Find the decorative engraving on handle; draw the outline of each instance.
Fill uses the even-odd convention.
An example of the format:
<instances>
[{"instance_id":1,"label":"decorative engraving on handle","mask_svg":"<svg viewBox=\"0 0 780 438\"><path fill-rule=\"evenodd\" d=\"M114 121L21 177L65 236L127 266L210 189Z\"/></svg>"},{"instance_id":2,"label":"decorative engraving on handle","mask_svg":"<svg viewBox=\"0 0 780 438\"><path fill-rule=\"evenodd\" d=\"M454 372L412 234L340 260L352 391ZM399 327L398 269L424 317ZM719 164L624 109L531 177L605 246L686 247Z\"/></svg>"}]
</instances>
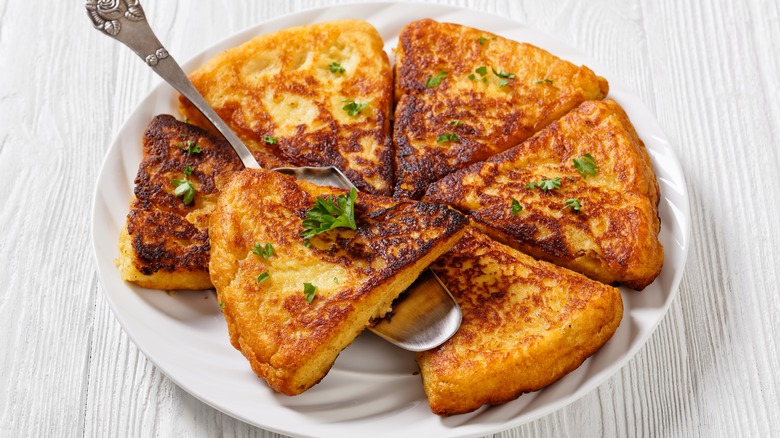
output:
<instances>
[{"instance_id":1,"label":"decorative engraving on handle","mask_svg":"<svg viewBox=\"0 0 780 438\"><path fill-rule=\"evenodd\" d=\"M159 60L167 58L169 55L165 48L158 48L154 54L147 55L145 59L146 63L150 66L156 66Z\"/></svg>"},{"instance_id":2,"label":"decorative engraving on handle","mask_svg":"<svg viewBox=\"0 0 780 438\"><path fill-rule=\"evenodd\" d=\"M139 0L88 0L85 4L89 17L92 19L94 27L113 37L119 34L121 27L121 19L124 18L131 21L140 21L145 20L144 12L140 4Z\"/></svg>"}]
</instances>

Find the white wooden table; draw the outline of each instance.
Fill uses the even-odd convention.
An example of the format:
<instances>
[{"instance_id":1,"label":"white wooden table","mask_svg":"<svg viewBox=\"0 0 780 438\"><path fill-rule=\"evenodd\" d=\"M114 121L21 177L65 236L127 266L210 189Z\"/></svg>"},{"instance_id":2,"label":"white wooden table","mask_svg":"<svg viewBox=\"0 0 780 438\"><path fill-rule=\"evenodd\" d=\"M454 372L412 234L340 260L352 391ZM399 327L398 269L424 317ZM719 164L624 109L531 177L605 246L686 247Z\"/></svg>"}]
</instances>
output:
<instances>
[{"instance_id":1,"label":"white wooden table","mask_svg":"<svg viewBox=\"0 0 780 438\"><path fill-rule=\"evenodd\" d=\"M553 35L593 57L620 76L652 109L681 161L691 196L692 226L690 255L677 299L650 341L620 372L580 400L553 414L495 436L721 436L780 436L780 252L777 241L780 232L780 3L776 0L593 0L580 2L560 0L447 0L438 2L504 15ZM0 325L0 436L277 436L227 416L190 396L155 368L128 339L109 308L97 279L90 241L90 208L98 169L115 132L158 79L125 48L92 30L81 2L33 2L26 0L0 0ZM269 18L314 7L348 2L321 0L272 1L146 0L144 6L163 42L181 61L232 33Z\"/></svg>"}]
</instances>

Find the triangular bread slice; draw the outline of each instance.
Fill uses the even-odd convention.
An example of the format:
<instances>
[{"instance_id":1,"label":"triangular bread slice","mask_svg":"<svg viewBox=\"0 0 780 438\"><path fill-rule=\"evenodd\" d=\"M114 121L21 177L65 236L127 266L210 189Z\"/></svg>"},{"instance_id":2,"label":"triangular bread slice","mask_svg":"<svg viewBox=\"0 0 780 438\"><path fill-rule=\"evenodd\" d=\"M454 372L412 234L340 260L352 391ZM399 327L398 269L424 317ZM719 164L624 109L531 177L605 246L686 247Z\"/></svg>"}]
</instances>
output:
<instances>
[{"instance_id":1,"label":"triangular bread slice","mask_svg":"<svg viewBox=\"0 0 780 438\"><path fill-rule=\"evenodd\" d=\"M391 129L390 125L392 101L392 73L387 55L383 50L383 41L373 25L359 20L343 20L291 28L260 36L216 56L190 75L190 79L207 101L251 150L263 150L298 166L336 166L362 191L389 196L393 183ZM195 123L211 130L211 126L185 98L180 97L181 112Z\"/></svg>"},{"instance_id":2,"label":"triangular bread slice","mask_svg":"<svg viewBox=\"0 0 780 438\"><path fill-rule=\"evenodd\" d=\"M197 290L211 288L208 270L209 254L208 230L209 216L215 205L220 190L235 172L244 168L238 158L226 141L195 126L178 121L171 115L157 115L148 125L143 135L143 154L135 181L134 194L125 226L120 235L120 251L117 263L123 279L147 288L164 290L185 289ZM195 192L191 200L185 204L183 195L177 197L172 181L188 181ZM254 153L259 162L272 167L289 165L269 155ZM184 175L188 165L193 172L189 175Z\"/></svg>"},{"instance_id":3,"label":"triangular bread slice","mask_svg":"<svg viewBox=\"0 0 780 438\"><path fill-rule=\"evenodd\" d=\"M487 158L521 142L584 101L604 98L608 92L608 82L585 66L579 67L530 44L520 43L480 30L460 25L425 19L410 23L401 32L396 52L395 75L395 92L396 102L394 136L396 147L396 185L393 196L419 199L429 184L454 171Z\"/></svg>"},{"instance_id":4,"label":"triangular bread slice","mask_svg":"<svg viewBox=\"0 0 780 438\"><path fill-rule=\"evenodd\" d=\"M563 268L530 257L495 241L473 229L468 229L463 238L431 267L439 276L461 306L463 318L460 328L452 338L438 348L417 354L425 391L432 411L439 415L455 415L473 411L486 404L495 405L513 400L524 393L539 390L553 383L578 367L610 339L619 325L623 314L622 298L619 290Z\"/></svg>"},{"instance_id":5,"label":"triangular bread slice","mask_svg":"<svg viewBox=\"0 0 780 438\"><path fill-rule=\"evenodd\" d=\"M326 374L339 354L373 320L390 312L392 301L410 285L428 265L452 246L462 234L467 222L463 215L443 205L418 202L398 202L388 198L359 193L355 205L356 230L336 228L310 238L308 246L300 234L305 213L315 204L317 197L334 198L347 192L335 188L318 186L267 170L245 170L234 177L221 194L210 227L211 250L210 273L227 322L232 344L248 359L254 372L276 391L289 395L299 394L320 381ZM265 250L265 257L252 252L256 245ZM316 286L309 303L305 292Z\"/></svg>"},{"instance_id":6,"label":"triangular bread slice","mask_svg":"<svg viewBox=\"0 0 780 438\"><path fill-rule=\"evenodd\" d=\"M428 189L425 199L447 203L470 216L480 228L493 237L535 257L566 267L608 284L620 283L641 291L660 274L664 256L663 248L658 239L660 224L657 207L659 200L658 185L649 155L624 111L613 99L586 102L527 141L492 158L447 176ZM585 172L581 174L574 165L576 160ZM549 184L557 179L560 186L555 189Z\"/></svg>"}]
</instances>

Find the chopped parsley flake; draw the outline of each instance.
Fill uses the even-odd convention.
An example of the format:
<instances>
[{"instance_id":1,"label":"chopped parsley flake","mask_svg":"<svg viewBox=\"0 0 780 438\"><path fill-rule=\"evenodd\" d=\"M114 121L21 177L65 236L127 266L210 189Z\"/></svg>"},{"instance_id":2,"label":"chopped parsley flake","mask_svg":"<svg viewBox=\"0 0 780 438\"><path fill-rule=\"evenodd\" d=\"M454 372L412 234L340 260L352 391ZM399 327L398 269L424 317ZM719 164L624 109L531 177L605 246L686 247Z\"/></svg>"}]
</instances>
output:
<instances>
[{"instance_id":1,"label":"chopped parsley flake","mask_svg":"<svg viewBox=\"0 0 780 438\"><path fill-rule=\"evenodd\" d=\"M338 63L337 62L333 62L328 66L331 72L341 74L345 73L345 69Z\"/></svg>"},{"instance_id":2,"label":"chopped parsley flake","mask_svg":"<svg viewBox=\"0 0 780 438\"><path fill-rule=\"evenodd\" d=\"M515 216L520 213L523 209L523 207L516 199L512 198L511 205L511 213L514 217Z\"/></svg>"},{"instance_id":3,"label":"chopped parsley flake","mask_svg":"<svg viewBox=\"0 0 780 438\"><path fill-rule=\"evenodd\" d=\"M277 144L279 138L266 135L266 136L263 137L262 141L266 143L272 145Z\"/></svg>"},{"instance_id":4,"label":"chopped parsley flake","mask_svg":"<svg viewBox=\"0 0 780 438\"><path fill-rule=\"evenodd\" d=\"M362 110L367 106L368 102L360 103L353 100L344 100L341 102L347 104L341 108L347 112L349 116L354 117Z\"/></svg>"},{"instance_id":5,"label":"chopped parsley flake","mask_svg":"<svg viewBox=\"0 0 780 438\"><path fill-rule=\"evenodd\" d=\"M171 180L171 184L175 187L174 195L178 197L182 197L182 200L185 205L189 205L193 202L196 192L191 182L187 178L195 171L191 165L187 164L183 170L184 175L184 179L175 179Z\"/></svg>"},{"instance_id":6,"label":"chopped parsley flake","mask_svg":"<svg viewBox=\"0 0 780 438\"><path fill-rule=\"evenodd\" d=\"M437 142L439 143L446 142L460 142L460 139L456 134L452 133L446 133L441 135L437 138Z\"/></svg>"},{"instance_id":7,"label":"chopped parsley flake","mask_svg":"<svg viewBox=\"0 0 780 438\"><path fill-rule=\"evenodd\" d=\"M261 283L270 278L270 273L269 275L268 271L263 271L257 278L257 282L258 284Z\"/></svg>"},{"instance_id":8,"label":"chopped parsley flake","mask_svg":"<svg viewBox=\"0 0 780 438\"><path fill-rule=\"evenodd\" d=\"M542 83L553 84L553 81L550 79L544 78L546 79L538 80L534 83L538 84Z\"/></svg>"},{"instance_id":9,"label":"chopped parsley flake","mask_svg":"<svg viewBox=\"0 0 780 438\"><path fill-rule=\"evenodd\" d=\"M436 76L430 77L427 79L426 84L426 88L432 88L438 86L442 81L444 79L448 72L446 71L440 71Z\"/></svg>"},{"instance_id":10,"label":"chopped parsley flake","mask_svg":"<svg viewBox=\"0 0 780 438\"><path fill-rule=\"evenodd\" d=\"M250 252L261 257L264 259L267 259L274 255L274 249L271 243L266 243L264 246L260 243L255 243L254 249Z\"/></svg>"},{"instance_id":11,"label":"chopped parsley flake","mask_svg":"<svg viewBox=\"0 0 780 438\"><path fill-rule=\"evenodd\" d=\"M473 81L476 81L477 79L475 75L474 74L470 74L466 77L469 79Z\"/></svg>"},{"instance_id":12,"label":"chopped parsley flake","mask_svg":"<svg viewBox=\"0 0 780 438\"><path fill-rule=\"evenodd\" d=\"M449 125L454 126L459 126L463 123L459 120L450 120L448 123Z\"/></svg>"},{"instance_id":13,"label":"chopped parsley flake","mask_svg":"<svg viewBox=\"0 0 780 438\"><path fill-rule=\"evenodd\" d=\"M220 308L223 309L225 308L225 304L224 302L220 302L219 305Z\"/></svg>"},{"instance_id":14,"label":"chopped parsley flake","mask_svg":"<svg viewBox=\"0 0 780 438\"><path fill-rule=\"evenodd\" d=\"M484 37L480 37L478 40L478 42L480 45L484 45L485 43L496 39L496 37L488 38Z\"/></svg>"},{"instance_id":15,"label":"chopped parsley flake","mask_svg":"<svg viewBox=\"0 0 780 438\"><path fill-rule=\"evenodd\" d=\"M579 200L575 198L570 198L572 199L566 199L564 202L564 209L567 208L572 208L572 210L576 213L580 211L582 207L580 202Z\"/></svg>"},{"instance_id":16,"label":"chopped parsley flake","mask_svg":"<svg viewBox=\"0 0 780 438\"><path fill-rule=\"evenodd\" d=\"M586 153L579 158L574 158L573 163L576 170L581 174L583 178L586 178L588 174L594 177L597 173L599 168L600 167L595 164L595 160L591 155Z\"/></svg>"},{"instance_id":17,"label":"chopped parsley flake","mask_svg":"<svg viewBox=\"0 0 780 438\"><path fill-rule=\"evenodd\" d=\"M191 140L186 140L183 145L180 142L179 146L184 152L191 156L192 155L201 153L202 151L201 147L195 142Z\"/></svg>"},{"instance_id":18,"label":"chopped parsley flake","mask_svg":"<svg viewBox=\"0 0 780 438\"><path fill-rule=\"evenodd\" d=\"M504 70L498 71L491 67L491 69L496 76L500 78L512 79L516 77L513 73L509 73L502 71Z\"/></svg>"},{"instance_id":19,"label":"chopped parsley flake","mask_svg":"<svg viewBox=\"0 0 780 438\"><path fill-rule=\"evenodd\" d=\"M303 292L306 300L306 302L310 304L314 299L316 295L316 286L315 286L310 283L304 283L304 288Z\"/></svg>"},{"instance_id":20,"label":"chopped parsley flake","mask_svg":"<svg viewBox=\"0 0 780 438\"><path fill-rule=\"evenodd\" d=\"M514 79L515 77L516 76L512 73L503 72L505 71L501 70L502 71L497 71L493 68L491 66L491 69L496 76L500 78L498 82L498 87L503 87L509 84L509 80L507 79Z\"/></svg>"},{"instance_id":21,"label":"chopped parsley flake","mask_svg":"<svg viewBox=\"0 0 780 438\"><path fill-rule=\"evenodd\" d=\"M475 69L476 74L477 73L481 76L485 76L487 73L487 67L485 66L481 66Z\"/></svg>"}]
</instances>

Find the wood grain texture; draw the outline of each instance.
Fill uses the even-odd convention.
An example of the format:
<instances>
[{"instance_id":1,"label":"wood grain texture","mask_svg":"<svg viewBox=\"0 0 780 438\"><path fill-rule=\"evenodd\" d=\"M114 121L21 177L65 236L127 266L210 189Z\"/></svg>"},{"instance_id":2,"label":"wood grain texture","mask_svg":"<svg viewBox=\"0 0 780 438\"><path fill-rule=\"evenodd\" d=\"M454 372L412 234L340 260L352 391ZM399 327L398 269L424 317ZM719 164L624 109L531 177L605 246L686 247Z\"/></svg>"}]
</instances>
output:
<instances>
[{"instance_id":1,"label":"wood grain texture","mask_svg":"<svg viewBox=\"0 0 780 438\"><path fill-rule=\"evenodd\" d=\"M679 295L651 340L618 374L570 406L495 437L575 436L580 437L625 436L780 436L780 278L780 251L773 239L780 234L780 186L775 182L780 154L780 6L776 0L655 0L549 0L443 0L438 2L506 16L549 33L595 58L633 89L654 113L682 163L691 197L691 248ZM117 130L158 79L126 49L93 31L80 2L48 2L44 13L39 2L0 0L0 274L4 277L0 305L0 436L199 436L279 437L234 419L196 400L163 375L129 340L111 312L98 283L92 255L89 218L94 185L103 155ZM310 8L351 2L319 0L271 1L147 0L143 4L159 36L181 61L224 37L263 20Z\"/></svg>"}]
</instances>

